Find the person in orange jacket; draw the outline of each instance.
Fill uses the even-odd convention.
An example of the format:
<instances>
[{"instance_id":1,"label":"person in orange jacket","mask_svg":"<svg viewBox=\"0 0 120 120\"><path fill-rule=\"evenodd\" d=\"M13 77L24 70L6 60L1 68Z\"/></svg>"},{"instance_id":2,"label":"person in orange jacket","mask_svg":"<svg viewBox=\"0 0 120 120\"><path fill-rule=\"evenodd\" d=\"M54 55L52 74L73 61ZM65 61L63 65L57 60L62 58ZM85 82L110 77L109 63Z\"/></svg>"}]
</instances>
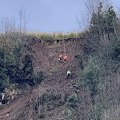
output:
<instances>
[{"instance_id":1,"label":"person in orange jacket","mask_svg":"<svg viewBox=\"0 0 120 120\"><path fill-rule=\"evenodd\" d=\"M64 63L68 62L67 61L67 55L65 55L64 58Z\"/></svg>"},{"instance_id":2,"label":"person in orange jacket","mask_svg":"<svg viewBox=\"0 0 120 120\"><path fill-rule=\"evenodd\" d=\"M62 55L63 54L59 55L59 59L57 60L62 61Z\"/></svg>"}]
</instances>

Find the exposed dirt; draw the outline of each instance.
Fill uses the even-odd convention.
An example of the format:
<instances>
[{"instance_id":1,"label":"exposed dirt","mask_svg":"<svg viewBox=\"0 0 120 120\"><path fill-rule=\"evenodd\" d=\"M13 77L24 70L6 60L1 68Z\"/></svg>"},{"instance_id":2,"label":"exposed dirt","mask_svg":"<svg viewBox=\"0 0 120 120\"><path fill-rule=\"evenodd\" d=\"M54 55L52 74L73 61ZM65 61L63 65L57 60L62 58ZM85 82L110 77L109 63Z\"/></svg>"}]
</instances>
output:
<instances>
[{"instance_id":1,"label":"exposed dirt","mask_svg":"<svg viewBox=\"0 0 120 120\"><path fill-rule=\"evenodd\" d=\"M80 48L80 44L82 40L82 39L78 38L80 39L69 39L66 41L57 41L56 43L52 44L41 43L40 40L35 40L31 42L30 46L31 48L34 52L33 54L34 58L33 65L34 65L34 69L36 73L40 70L44 71L44 72L47 77L47 78L42 81L40 85L34 88L33 88L32 92L27 91L29 92L27 94L23 96L19 96L18 98L8 105L3 109L0 110L0 120L16 120L16 115L17 115L22 112L20 111L24 111L26 110L25 107L28 101L32 101L31 100L36 98L44 93L51 91L62 94L63 93L72 93L73 89L73 88L70 87L72 83L72 80L70 79L66 79L66 73L68 69L74 74L77 76L78 73L79 75L78 65L78 61L75 57L75 55L81 54L79 53L82 52ZM58 120L63 117L64 106L62 106L60 107L55 109L54 112L54 116L48 117L47 116L46 120ZM68 58L67 63L60 63L58 60L59 53L64 55L67 54ZM32 120L32 116L28 116L30 117L25 120Z\"/></svg>"}]
</instances>

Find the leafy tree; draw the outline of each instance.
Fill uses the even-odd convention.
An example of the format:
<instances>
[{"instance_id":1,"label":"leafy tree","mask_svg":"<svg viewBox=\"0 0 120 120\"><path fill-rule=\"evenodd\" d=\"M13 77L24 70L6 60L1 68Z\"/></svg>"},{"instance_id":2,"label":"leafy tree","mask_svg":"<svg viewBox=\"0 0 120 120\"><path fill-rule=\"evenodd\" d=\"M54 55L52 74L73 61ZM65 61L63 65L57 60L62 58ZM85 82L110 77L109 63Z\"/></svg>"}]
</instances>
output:
<instances>
[{"instance_id":1,"label":"leafy tree","mask_svg":"<svg viewBox=\"0 0 120 120\"><path fill-rule=\"evenodd\" d=\"M0 49L0 72L1 70L0 75L0 92L3 92L6 87L10 87L8 86L12 83L16 83L21 84L28 83L30 85L34 85L35 83L35 79L37 79L37 82L40 83L40 82L43 78L43 76L42 72L38 74L40 75L39 76L38 80L34 75L34 72L32 62L32 57L28 54L26 52L22 44L18 44L12 47L14 48L10 49L9 48L6 44L1 44Z\"/></svg>"},{"instance_id":2,"label":"leafy tree","mask_svg":"<svg viewBox=\"0 0 120 120\"><path fill-rule=\"evenodd\" d=\"M104 22L103 23L104 19L102 9L102 3L100 3L100 6L98 8L98 12L94 13L96 12L93 12L92 17L90 23L90 28L89 29L91 34L95 36L95 40L97 38L99 38L100 41L100 38L103 33L103 26L102 25Z\"/></svg>"},{"instance_id":3,"label":"leafy tree","mask_svg":"<svg viewBox=\"0 0 120 120\"><path fill-rule=\"evenodd\" d=\"M100 69L99 65L96 60L92 59L94 58L89 58L88 64L87 64L83 70L82 81L83 86L87 87L88 85L90 92L91 90L91 96L93 96L97 94L98 90L97 86L99 82L100 76Z\"/></svg>"},{"instance_id":4,"label":"leafy tree","mask_svg":"<svg viewBox=\"0 0 120 120\"><path fill-rule=\"evenodd\" d=\"M87 42L83 44L83 49L85 54L89 54L95 52L93 53L97 52L98 55L103 54L105 54L100 51L102 50L100 49L106 48L106 50L104 52L106 51L106 53L104 53L108 56L110 54L113 43L118 39L118 35L117 30L119 25L118 24L118 19L116 14L112 6L111 6L105 11L104 12L102 8L103 8L102 3L101 2L100 4L97 11L94 11L92 14L89 28L87 34L86 32L86 36Z\"/></svg>"},{"instance_id":5,"label":"leafy tree","mask_svg":"<svg viewBox=\"0 0 120 120\"><path fill-rule=\"evenodd\" d=\"M113 11L113 6L112 6L110 7L109 8L107 12L106 10L105 17L105 27L104 25L105 29L105 32L108 33L114 33L115 26L117 25L117 16L114 10Z\"/></svg>"}]
</instances>

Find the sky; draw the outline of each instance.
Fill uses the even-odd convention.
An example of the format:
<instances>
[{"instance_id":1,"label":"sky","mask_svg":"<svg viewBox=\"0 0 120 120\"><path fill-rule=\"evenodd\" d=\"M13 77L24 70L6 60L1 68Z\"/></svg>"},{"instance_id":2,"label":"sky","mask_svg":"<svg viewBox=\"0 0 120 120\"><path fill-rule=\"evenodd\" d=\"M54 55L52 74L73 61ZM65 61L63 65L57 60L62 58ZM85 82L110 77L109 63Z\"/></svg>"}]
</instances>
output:
<instances>
[{"instance_id":1,"label":"sky","mask_svg":"<svg viewBox=\"0 0 120 120\"><path fill-rule=\"evenodd\" d=\"M14 15L16 27L19 23L19 12L22 7L26 14L26 20L27 22L26 27L28 31L35 32L42 32L47 33L60 32L67 33L65 32L81 31L81 29L79 25L78 24L77 19L81 19L82 14L83 15L85 8L84 4L84 0L0 0L0 20L7 17L8 18L12 18ZM120 0L112 0L112 5L114 6L115 10L119 10L120 13Z\"/></svg>"}]
</instances>

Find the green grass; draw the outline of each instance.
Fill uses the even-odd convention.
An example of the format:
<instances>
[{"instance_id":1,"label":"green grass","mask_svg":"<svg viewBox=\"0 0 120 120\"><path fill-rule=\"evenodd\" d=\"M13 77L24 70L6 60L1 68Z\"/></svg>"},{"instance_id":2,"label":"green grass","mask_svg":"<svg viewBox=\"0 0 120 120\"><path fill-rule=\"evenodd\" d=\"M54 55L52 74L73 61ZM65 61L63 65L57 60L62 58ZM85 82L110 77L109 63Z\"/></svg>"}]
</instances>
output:
<instances>
[{"instance_id":1,"label":"green grass","mask_svg":"<svg viewBox=\"0 0 120 120\"><path fill-rule=\"evenodd\" d=\"M28 33L27 35L32 37L33 36L37 37L38 39L45 40L55 40L64 39L73 38L77 38L82 37L83 33L84 32L77 32L79 33L73 32L65 34L61 32L57 33L42 33L38 32L34 32L32 33Z\"/></svg>"}]
</instances>

